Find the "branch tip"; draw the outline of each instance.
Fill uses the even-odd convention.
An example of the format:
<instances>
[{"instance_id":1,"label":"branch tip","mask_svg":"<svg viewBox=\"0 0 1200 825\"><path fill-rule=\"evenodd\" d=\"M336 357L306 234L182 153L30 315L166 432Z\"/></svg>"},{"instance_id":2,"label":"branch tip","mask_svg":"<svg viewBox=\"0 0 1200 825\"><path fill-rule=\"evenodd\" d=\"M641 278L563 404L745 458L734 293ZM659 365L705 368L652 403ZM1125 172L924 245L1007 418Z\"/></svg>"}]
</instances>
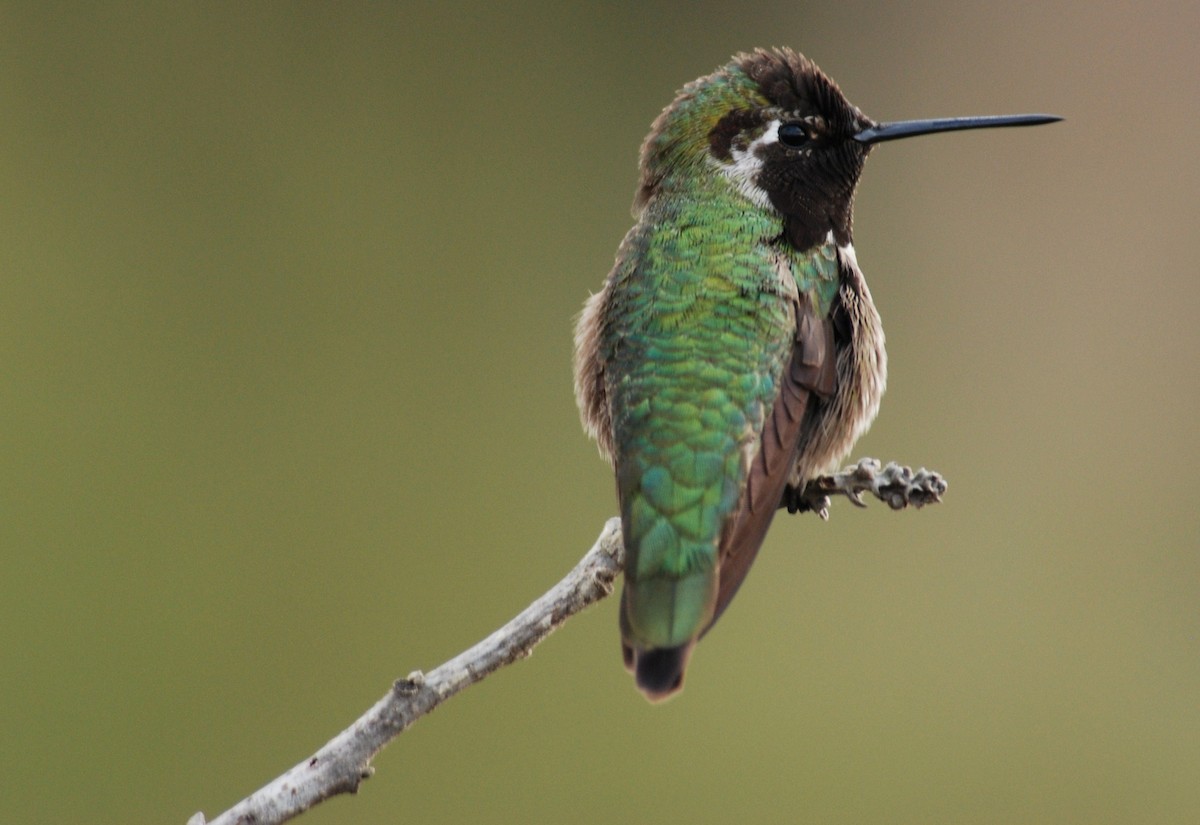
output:
<instances>
[{"instance_id":1,"label":"branch tip","mask_svg":"<svg viewBox=\"0 0 1200 825\"><path fill-rule=\"evenodd\" d=\"M801 493L788 502L789 512L815 511L824 521L828 519L831 494L844 495L853 505L864 507L863 493L870 493L894 510L902 510L910 506L918 509L927 505L940 502L947 489L947 482L939 473L921 468L915 471L891 461L885 466L874 458L864 458L838 472L811 480Z\"/></svg>"}]
</instances>

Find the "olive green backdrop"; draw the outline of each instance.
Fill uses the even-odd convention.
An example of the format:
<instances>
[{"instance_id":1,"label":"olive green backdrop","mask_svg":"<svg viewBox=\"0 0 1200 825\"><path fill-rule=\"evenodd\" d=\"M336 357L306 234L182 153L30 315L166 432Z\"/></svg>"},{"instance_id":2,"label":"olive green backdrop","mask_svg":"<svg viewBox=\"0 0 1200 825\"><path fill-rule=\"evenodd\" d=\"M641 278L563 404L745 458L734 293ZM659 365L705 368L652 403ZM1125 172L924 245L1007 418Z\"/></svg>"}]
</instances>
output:
<instances>
[{"instance_id":1,"label":"olive green backdrop","mask_svg":"<svg viewBox=\"0 0 1200 825\"><path fill-rule=\"evenodd\" d=\"M917 513L835 506L832 521L780 517L736 605L698 652L681 698L652 708L620 667L614 599L571 621L533 656L458 697L385 750L363 791L306 815L304 823L484 822L1181 823L1200 817L1200 527L1196 485L1200 260L1196 4L1049 3L1042 5L721 3L571 5L173 3L156 6L7 4L0 11L0 814L3 822L182 822L197 809L215 815L321 745L413 668L431 668L498 626L569 570L616 508L610 473L580 431L570 386L572 316L602 280L629 219L637 149L650 122L679 86L754 45L790 45L815 58L876 119L1033 111L1066 115L1056 127L928 138L878 148L859 188L855 243L887 327L892 379L877 425L854 453L939 468L952 484L944 505Z\"/></svg>"}]
</instances>

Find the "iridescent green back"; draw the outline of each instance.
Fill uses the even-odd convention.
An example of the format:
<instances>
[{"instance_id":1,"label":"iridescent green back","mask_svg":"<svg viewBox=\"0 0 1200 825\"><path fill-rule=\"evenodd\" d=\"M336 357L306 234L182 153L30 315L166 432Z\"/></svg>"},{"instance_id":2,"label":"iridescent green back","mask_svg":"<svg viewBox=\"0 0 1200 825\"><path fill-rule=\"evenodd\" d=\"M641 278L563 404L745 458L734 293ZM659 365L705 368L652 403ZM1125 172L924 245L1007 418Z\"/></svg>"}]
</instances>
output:
<instances>
[{"instance_id":1,"label":"iridescent green back","mask_svg":"<svg viewBox=\"0 0 1200 825\"><path fill-rule=\"evenodd\" d=\"M600 345L612 413L618 488L628 554L624 621L630 642L645 648L673 647L692 640L713 616L720 536L738 505L752 460L792 351L794 328L787 278L789 268L824 315L836 289L836 257L831 247L792 257L769 242L780 232L778 218L751 207L723 178L712 175L690 179L688 189L653 199L625 240L614 277Z\"/></svg>"}]
</instances>

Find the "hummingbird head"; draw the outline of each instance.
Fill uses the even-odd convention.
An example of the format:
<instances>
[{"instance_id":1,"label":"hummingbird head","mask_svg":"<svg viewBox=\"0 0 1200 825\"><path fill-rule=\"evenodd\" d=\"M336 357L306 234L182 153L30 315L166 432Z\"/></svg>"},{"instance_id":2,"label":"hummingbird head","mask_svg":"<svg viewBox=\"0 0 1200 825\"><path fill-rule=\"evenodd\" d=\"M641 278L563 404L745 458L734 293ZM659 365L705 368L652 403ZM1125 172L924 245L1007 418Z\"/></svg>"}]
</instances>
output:
<instances>
[{"instance_id":1,"label":"hummingbird head","mask_svg":"<svg viewBox=\"0 0 1200 825\"><path fill-rule=\"evenodd\" d=\"M695 175L723 177L754 206L780 214L788 239L803 250L823 240L831 230L840 245L850 241L852 200L870 145L853 140L855 135L875 124L845 98L835 82L804 56L787 49L761 50L740 54L717 72L686 85L656 121L642 148L642 176L636 206L641 207L655 197L685 184Z\"/></svg>"},{"instance_id":2,"label":"hummingbird head","mask_svg":"<svg viewBox=\"0 0 1200 825\"><path fill-rule=\"evenodd\" d=\"M889 140L947 130L1047 123L1060 118L1041 115L926 120L879 124L869 118L847 100L834 81L804 56L785 47L739 54L720 70L686 85L655 121L641 152L641 179L634 207L637 214L656 197L686 192L699 176L721 177L754 206L780 215L785 236L796 249L807 249L823 241L831 233L839 246L851 242L853 196L866 159L874 144Z\"/></svg>"}]
</instances>

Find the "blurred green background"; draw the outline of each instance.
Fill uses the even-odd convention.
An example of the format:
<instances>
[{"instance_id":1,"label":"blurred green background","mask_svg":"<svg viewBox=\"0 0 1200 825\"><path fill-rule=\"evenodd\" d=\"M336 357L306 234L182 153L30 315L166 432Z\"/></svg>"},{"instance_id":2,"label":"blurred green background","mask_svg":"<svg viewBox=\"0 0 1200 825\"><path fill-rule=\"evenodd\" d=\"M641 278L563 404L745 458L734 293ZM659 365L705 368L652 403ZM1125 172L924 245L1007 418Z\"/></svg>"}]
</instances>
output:
<instances>
[{"instance_id":1,"label":"blurred green background","mask_svg":"<svg viewBox=\"0 0 1200 825\"><path fill-rule=\"evenodd\" d=\"M613 599L571 621L533 656L458 697L385 750L360 795L323 804L304 823L480 822L1181 823L1200 818L1200 527L1193 477L1199 451L1200 167L1196 4L718 3L628 4L6 4L0 11L0 722L0 822L183 822L198 809L214 816L324 743L413 668L432 668L504 622L573 566L615 509L611 475L577 424L570 374L572 317L603 278L629 221L637 148L652 119L680 85L756 45L791 45L812 57L875 119L1050 110L1068 118L1054 127L929 138L880 147L868 165L857 203L856 248L887 326L892 378L878 423L854 453L939 468L952 484L945 504L916 514L835 505L832 521L780 517L735 607L698 651L681 698L652 708L620 667Z\"/></svg>"}]
</instances>

